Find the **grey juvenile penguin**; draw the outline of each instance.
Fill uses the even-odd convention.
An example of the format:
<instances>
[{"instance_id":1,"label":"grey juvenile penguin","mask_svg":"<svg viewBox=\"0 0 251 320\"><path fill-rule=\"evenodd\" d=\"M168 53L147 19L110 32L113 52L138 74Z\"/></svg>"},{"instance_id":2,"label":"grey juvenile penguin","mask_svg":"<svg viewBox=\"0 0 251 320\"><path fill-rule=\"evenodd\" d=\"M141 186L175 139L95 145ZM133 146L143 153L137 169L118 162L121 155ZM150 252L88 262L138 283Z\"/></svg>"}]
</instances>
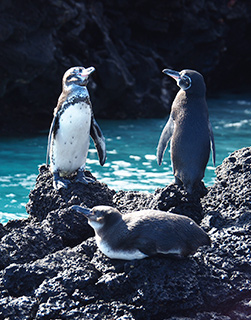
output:
<instances>
[{"instance_id":1,"label":"grey juvenile penguin","mask_svg":"<svg viewBox=\"0 0 251 320\"><path fill-rule=\"evenodd\" d=\"M206 94L206 86L202 75L196 71L190 70L184 70L179 72L164 68L163 73L175 79L180 89L173 102L169 119L162 132L157 149L157 160L159 165L161 165L164 153L170 139L171 139L171 158L176 184L183 184L188 193L192 193L195 186L203 179L206 166L209 159L210 151L210 143L211 143L213 163L215 166L215 151L214 138L211 124L209 120L208 111L205 94Z\"/></svg>"},{"instance_id":2,"label":"grey juvenile penguin","mask_svg":"<svg viewBox=\"0 0 251 320\"><path fill-rule=\"evenodd\" d=\"M97 245L102 252L111 259L121 259L126 260L141 259L158 254L174 255L180 257L184 257L195 252L201 246L206 245L210 245L210 238L193 220L185 216L175 214L156 210L145 210L128 213L122 215L117 209L107 206L95 206L92 210L78 206L73 206L70 208L82 213L88 218L88 222L95 232Z\"/></svg>"},{"instance_id":3,"label":"grey juvenile penguin","mask_svg":"<svg viewBox=\"0 0 251 320\"><path fill-rule=\"evenodd\" d=\"M100 164L103 165L106 159L106 153L105 140L100 128L94 118L92 107L88 91L86 85L87 85L89 76L95 69L94 67L85 68L83 67L72 67L65 72L62 82L62 92L58 100L57 106L54 110L54 117L51 125L48 139L47 156L46 162L47 164L50 156L50 169L53 174L53 185L55 189L66 188L70 181L64 178L77 170L77 176L76 181L86 184L94 181L84 175L84 170L89 147L90 135L94 141L98 153Z\"/></svg>"}]
</instances>

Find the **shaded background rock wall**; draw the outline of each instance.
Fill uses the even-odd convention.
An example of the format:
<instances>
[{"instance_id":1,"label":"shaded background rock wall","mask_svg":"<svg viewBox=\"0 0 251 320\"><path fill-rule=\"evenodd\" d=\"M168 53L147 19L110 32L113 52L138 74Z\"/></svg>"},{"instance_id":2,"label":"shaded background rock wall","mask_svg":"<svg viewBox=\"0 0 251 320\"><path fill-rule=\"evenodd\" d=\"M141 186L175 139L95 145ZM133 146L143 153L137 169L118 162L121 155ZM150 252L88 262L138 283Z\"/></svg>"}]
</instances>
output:
<instances>
[{"instance_id":1,"label":"shaded background rock wall","mask_svg":"<svg viewBox=\"0 0 251 320\"><path fill-rule=\"evenodd\" d=\"M96 117L118 119L143 117L162 117L168 114L171 100L177 90L174 83L162 74L161 70L166 67L175 69L192 68L197 70L205 76L209 94L224 90L235 93L242 89L248 90L251 83L250 66L251 1L247 0L184 0L154 1L144 0L126 1L122 0L100 1L53 0L41 1L1 0L0 8L0 132L7 134L14 132L32 132L40 130L48 130L52 116L52 112L61 91L61 78L66 69L76 65L93 66L97 69L88 87L90 92Z\"/></svg>"}]
</instances>

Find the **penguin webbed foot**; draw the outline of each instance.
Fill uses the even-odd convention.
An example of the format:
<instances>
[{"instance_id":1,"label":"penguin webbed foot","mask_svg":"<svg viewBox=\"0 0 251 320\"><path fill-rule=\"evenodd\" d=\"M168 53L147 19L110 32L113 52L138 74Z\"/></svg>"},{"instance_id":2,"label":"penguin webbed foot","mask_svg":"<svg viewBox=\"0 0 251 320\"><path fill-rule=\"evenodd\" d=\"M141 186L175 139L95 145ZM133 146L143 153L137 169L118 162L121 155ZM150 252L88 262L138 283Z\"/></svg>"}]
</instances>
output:
<instances>
[{"instance_id":1,"label":"penguin webbed foot","mask_svg":"<svg viewBox=\"0 0 251 320\"><path fill-rule=\"evenodd\" d=\"M79 170L77 171L77 175L75 181L76 182L78 182L86 185L90 183L94 183L95 181L95 180L89 177L85 176L84 172L83 170Z\"/></svg>"},{"instance_id":2,"label":"penguin webbed foot","mask_svg":"<svg viewBox=\"0 0 251 320\"><path fill-rule=\"evenodd\" d=\"M60 177L58 173L54 173L53 176L53 185L54 189L58 190L63 189L61 188L67 189L69 184L70 184L70 181L66 179Z\"/></svg>"},{"instance_id":3,"label":"penguin webbed foot","mask_svg":"<svg viewBox=\"0 0 251 320\"><path fill-rule=\"evenodd\" d=\"M194 191L194 184L188 182L184 183L176 176L175 175L175 180L174 184L178 186L179 188L184 189L187 194L189 195L193 195Z\"/></svg>"}]
</instances>

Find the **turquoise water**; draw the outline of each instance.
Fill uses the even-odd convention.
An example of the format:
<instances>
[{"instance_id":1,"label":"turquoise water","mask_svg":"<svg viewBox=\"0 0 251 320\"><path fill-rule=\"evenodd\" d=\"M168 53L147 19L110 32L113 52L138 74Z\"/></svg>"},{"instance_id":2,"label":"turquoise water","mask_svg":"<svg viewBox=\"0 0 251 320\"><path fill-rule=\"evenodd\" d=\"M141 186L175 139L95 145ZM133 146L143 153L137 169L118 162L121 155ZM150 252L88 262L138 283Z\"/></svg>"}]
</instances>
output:
<instances>
[{"instance_id":1,"label":"turquoise water","mask_svg":"<svg viewBox=\"0 0 251 320\"><path fill-rule=\"evenodd\" d=\"M100 181L107 184L111 189L120 190L136 190L152 192L158 187L163 187L173 181L169 149L165 153L163 164L159 167L156 161L156 149L161 131L167 119L141 119L139 120L128 120L124 121L100 120L98 122L106 138L107 150L107 160L104 166L100 166L97 157L96 150L91 142L86 168ZM24 138L0 138L0 222L4 223L11 219L27 217L25 208L30 190L33 189L38 172L38 167L45 162L47 142L47 136L42 134L36 137ZM244 147L251 146L251 96L224 96L218 99L212 99L208 101L210 117L214 132L216 148L216 165L221 164L222 160L235 150ZM211 157L205 173L204 183L208 186L212 185L215 177Z\"/></svg>"}]
</instances>

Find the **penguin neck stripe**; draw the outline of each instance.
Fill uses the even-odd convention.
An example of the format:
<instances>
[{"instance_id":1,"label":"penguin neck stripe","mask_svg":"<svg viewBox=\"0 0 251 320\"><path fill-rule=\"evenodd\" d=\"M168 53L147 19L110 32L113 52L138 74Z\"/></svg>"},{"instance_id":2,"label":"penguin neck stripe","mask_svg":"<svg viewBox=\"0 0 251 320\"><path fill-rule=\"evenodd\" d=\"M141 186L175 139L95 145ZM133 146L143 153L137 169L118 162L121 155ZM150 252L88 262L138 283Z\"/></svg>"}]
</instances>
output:
<instances>
[{"instance_id":1,"label":"penguin neck stripe","mask_svg":"<svg viewBox=\"0 0 251 320\"><path fill-rule=\"evenodd\" d=\"M87 96L83 97L81 96L79 97L75 97L71 100L67 102L62 106L57 113L58 113L58 117L59 116L65 112L65 110L71 106L80 102L84 102L90 105L89 97Z\"/></svg>"}]
</instances>

